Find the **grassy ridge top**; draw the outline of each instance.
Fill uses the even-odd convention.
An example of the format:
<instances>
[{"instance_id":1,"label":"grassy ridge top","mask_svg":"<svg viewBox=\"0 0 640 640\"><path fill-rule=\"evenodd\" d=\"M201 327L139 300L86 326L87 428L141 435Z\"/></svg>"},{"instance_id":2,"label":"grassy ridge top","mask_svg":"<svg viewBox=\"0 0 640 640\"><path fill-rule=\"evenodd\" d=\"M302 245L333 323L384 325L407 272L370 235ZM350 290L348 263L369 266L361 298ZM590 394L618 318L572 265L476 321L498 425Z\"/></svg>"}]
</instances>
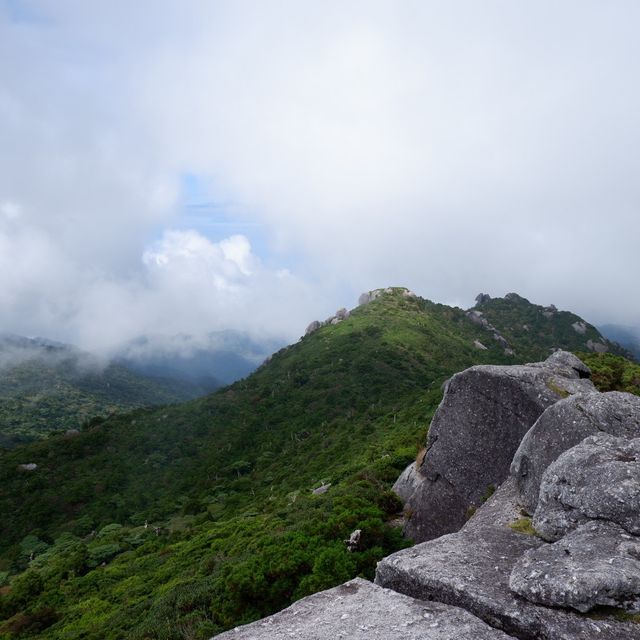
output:
<instances>
[{"instance_id":1,"label":"grassy ridge top","mask_svg":"<svg viewBox=\"0 0 640 640\"><path fill-rule=\"evenodd\" d=\"M212 395L177 406L138 411L95 422L73 438L56 437L0 454L0 510L0 569L14 574L0 599L0 638L29 634L44 638L205 638L225 628L274 612L301 596L360 575L371 577L377 560L405 544L390 522L401 506L388 490L396 477L424 443L428 422L441 397L441 382L457 371L478 363L509 363L546 357L549 346L511 339L515 355L506 355L504 346L460 309L434 304L396 288L354 311L339 324L325 326L279 352L250 377ZM343 542L356 527L362 530L362 546L354 553L348 553ZM311 493L319 485L330 485L324 494ZM30 463L38 465L33 472L18 467Z\"/></svg>"}]
</instances>

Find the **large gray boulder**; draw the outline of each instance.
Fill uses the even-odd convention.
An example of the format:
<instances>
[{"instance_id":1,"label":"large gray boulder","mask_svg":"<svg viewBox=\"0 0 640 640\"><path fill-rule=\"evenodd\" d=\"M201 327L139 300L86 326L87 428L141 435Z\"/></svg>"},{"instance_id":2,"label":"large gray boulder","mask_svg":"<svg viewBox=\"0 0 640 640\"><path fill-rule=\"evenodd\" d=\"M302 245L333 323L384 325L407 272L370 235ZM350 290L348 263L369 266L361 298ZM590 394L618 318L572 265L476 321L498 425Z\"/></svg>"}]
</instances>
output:
<instances>
[{"instance_id":1,"label":"large gray boulder","mask_svg":"<svg viewBox=\"0 0 640 640\"><path fill-rule=\"evenodd\" d=\"M393 485L392 490L401 500L404 504L413 494L417 487L424 479L418 472L418 467L416 462L411 462L405 469Z\"/></svg>"},{"instance_id":2,"label":"large gray boulder","mask_svg":"<svg viewBox=\"0 0 640 640\"><path fill-rule=\"evenodd\" d=\"M630 535L618 525L602 521L593 521L579 527L557 542L528 550L516 563L511 573L509 585L512 590L532 602L557 607L571 607L584 613L599 605L618 607L636 611L640 609L640 538Z\"/></svg>"},{"instance_id":3,"label":"large gray boulder","mask_svg":"<svg viewBox=\"0 0 640 640\"><path fill-rule=\"evenodd\" d=\"M640 438L631 439L619 438L606 434L588 437L584 441L565 452L547 468L542 479L538 504L532 521L537 532L547 540L554 541L589 520L596 519L606 520L619 524L630 533L640 536Z\"/></svg>"},{"instance_id":4,"label":"large gray boulder","mask_svg":"<svg viewBox=\"0 0 640 640\"><path fill-rule=\"evenodd\" d=\"M568 610L551 608L534 603L513 593L509 586L509 580L514 566L526 552L539 548L543 543L539 538L515 532L507 527L488 525L471 526L473 518L464 529L395 553L378 563L375 582L380 585L423 600L436 601L463 608L494 627L523 640L584 640L594 638L601 640L640 640L640 625L630 622L621 622L612 615L604 614L600 619L593 619Z\"/></svg>"},{"instance_id":5,"label":"large gray boulder","mask_svg":"<svg viewBox=\"0 0 640 640\"><path fill-rule=\"evenodd\" d=\"M262 620L231 630L215 637L219 640L335 640L342 638L350 640L507 640L511 637L489 626L471 614L461 609L436 602L423 602L380 587L361 579L356 579L337 587L302 599L283 611Z\"/></svg>"},{"instance_id":6,"label":"large gray boulder","mask_svg":"<svg viewBox=\"0 0 640 640\"><path fill-rule=\"evenodd\" d=\"M510 471L516 480L520 494L520 504L529 514L533 514L537 505L540 485L544 471L565 451L576 445L589 436L604 432L615 436L631 438L640 436L640 397L628 393L616 392L579 394L560 401L546 409L525 436L514 456Z\"/></svg>"},{"instance_id":7,"label":"large gray boulder","mask_svg":"<svg viewBox=\"0 0 640 640\"><path fill-rule=\"evenodd\" d=\"M545 409L567 395L594 391L592 383L585 377L584 365L571 354L560 351L543 363L509 366L476 366L455 375L446 384L444 397L432 421L427 442L427 452L419 471L424 478L406 504L407 522L405 528L406 535L419 542L458 530L464 523L470 510L479 507L492 490L505 480L514 454L525 434Z\"/></svg>"}]
</instances>

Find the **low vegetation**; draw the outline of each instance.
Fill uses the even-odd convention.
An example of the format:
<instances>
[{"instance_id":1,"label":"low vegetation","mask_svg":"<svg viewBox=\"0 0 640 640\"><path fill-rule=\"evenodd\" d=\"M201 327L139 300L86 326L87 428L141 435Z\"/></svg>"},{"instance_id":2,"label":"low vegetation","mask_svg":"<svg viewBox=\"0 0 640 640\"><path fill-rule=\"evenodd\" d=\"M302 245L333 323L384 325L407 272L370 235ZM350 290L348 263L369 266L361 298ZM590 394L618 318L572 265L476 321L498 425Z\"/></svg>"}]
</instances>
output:
<instances>
[{"instance_id":1,"label":"low vegetation","mask_svg":"<svg viewBox=\"0 0 640 640\"><path fill-rule=\"evenodd\" d=\"M0 631L0 638L33 637L54 639L151 638L170 640L201 638L279 610L300 597L360 575L371 579L377 560L407 544L395 523L402 507L390 490L393 481L423 447L429 421L442 396L441 385L452 373L478 363L509 363L515 360L462 311L409 296L397 289L354 311L345 321L320 329L280 352L250 377L205 398L182 404L87 421L80 433L71 438L60 435L0 453ZM344 542L355 529L363 531L359 547L350 552ZM548 350L546 343L537 350L523 347L524 359L540 359ZM474 340L486 342L487 350L475 348ZM313 489L331 484L325 493L314 494ZM35 463L33 471L20 466Z\"/></svg>"}]
</instances>

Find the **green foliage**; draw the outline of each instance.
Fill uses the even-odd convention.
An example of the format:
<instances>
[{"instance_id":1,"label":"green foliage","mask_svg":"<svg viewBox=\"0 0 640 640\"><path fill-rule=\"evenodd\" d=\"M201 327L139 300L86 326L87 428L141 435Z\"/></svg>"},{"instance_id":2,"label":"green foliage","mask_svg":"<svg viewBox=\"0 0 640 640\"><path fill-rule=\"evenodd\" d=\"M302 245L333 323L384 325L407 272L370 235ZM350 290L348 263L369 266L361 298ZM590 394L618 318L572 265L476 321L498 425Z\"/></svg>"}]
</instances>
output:
<instances>
[{"instance_id":1,"label":"green foliage","mask_svg":"<svg viewBox=\"0 0 640 640\"><path fill-rule=\"evenodd\" d=\"M428 423L441 398L441 384L452 374L473 364L514 362L497 341L487 340L487 330L470 321L462 310L407 296L399 288L358 309L338 325L326 326L279 352L253 375L210 396L173 407L145 409L92 421L74 439L57 436L0 453L0 511L0 569L11 571L9 592L0 591L1 638L32 634L51 639L163 639L206 638L225 629L273 613L298 598L360 575L372 579L378 559L407 545L393 521L403 508L389 488L424 443ZM522 359L531 359L533 341L512 342ZM356 528L362 530L360 545L350 553L344 542ZM51 614L38 632L29 631L29 616ZM529 308L519 304L503 312L515 324L517 312L528 318ZM26 461L38 464L36 471L19 473L16 468ZM328 492L315 496L311 489L330 482ZM473 340L485 340L488 350L475 349ZM34 557L23 550L37 548Z\"/></svg>"},{"instance_id":2,"label":"green foliage","mask_svg":"<svg viewBox=\"0 0 640 640\"><path fill-rule=\"evenodd\" d=\"M640 395L640 365L623 357L607 353L600 354L590 353L576 353L592 370L592 380L597 388L602 392L617 390Z\"/></svg>"},{"instance_id":3,"label":"green foliage","mask_svg":"<svg viewBox=\"0 0 640 640\"><path fill-rule=\"evenodd\" d=\"M11 365L5 364L0 370L0 446L9 447L47 436L52 432L94 427L112 414L138 408L188 400L204 393L197 385L179 381L145 377L117 364L105 365L69 347L60 347L53 350L32 351L31 357ZM0 340L0 357L5 347Z\"/></svg>"},{"instance_id":4,"label":"green foliage","mask_svg":"<svg viewBox=\"0 0 640 640\"><path fill-rule=\"evenodd\" d=\"M524 361L535 361L545 359L552 350L560 348L570 351L585 351L588 341L605 343L613 353L624 355L624 350L616 344L606 340L593 325L586 323L578 316L570 312L556 310L531 303L525 298L512 294L507 298L494 298L477 306L488 322L495 326L514 349L518 358ZM582 334L574 328L575 323L583 323L586 331Z\"/></svg>"},{"instance_id":5,"label":"green foliage","mask_svg":"<svg viewBox=\"0 0 640 640\"><path fill-rule=\"evenodd\" d=\"M532 536L536 536L538 535L532 523L532 518L524 516L513 522L509 523L509 527L513 530L517 532Z\"/></svg>"}]
</instances>

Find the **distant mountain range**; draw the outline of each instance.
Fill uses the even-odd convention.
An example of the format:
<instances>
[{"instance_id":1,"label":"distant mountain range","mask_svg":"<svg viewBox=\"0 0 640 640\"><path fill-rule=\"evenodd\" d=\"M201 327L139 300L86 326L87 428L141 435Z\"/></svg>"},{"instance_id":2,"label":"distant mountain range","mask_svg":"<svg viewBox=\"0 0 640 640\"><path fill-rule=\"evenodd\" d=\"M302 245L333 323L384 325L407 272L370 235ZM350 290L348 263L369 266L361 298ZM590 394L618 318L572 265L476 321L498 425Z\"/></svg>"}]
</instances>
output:
<instances>
[{"instance_id":1,"label":"distant mountain range","mask_svg":"<svg viewBox=\"0 0 640 640\"><path fill-rule=\"evenodd\" d=\"M96 357L73 346L41 338L32 338L11 334L0 334L0 446L10 446L47 435L52 432L79 428L89 420L138 408L180 402L199 397L251 373L277 345L261 346L239 333L227 332L223 334L211 334L199 340L189 336L141 338L128 344L111 360Z\"/></svg>"},{"instance_id":2,"label":"distant mountain range","mask_svg":"<svg viewBox=\"0 0 640 640\"><path fill-rule=\"evenodd\" d=\"M247 377L202 398L171 406L146 408L86 423L73 437L61 434L0 452L0 631L9 637L166 639L203 638L282 609L294 600L359 575L372 578L377 560L408 544L393 523L403 506L389 489L402 470L423 451L429 421L442 396L442 384L456 372L476 364L509 364L540 361L558 347L579 353L610 389L640 390L640 368L614 354L625 351L576 314L534 304L514 293L495 299L483 293L469 311L431 302L400 287L369 291L355 310L341 310L324 322L313 322L302 340L280 350ZM361 531L361 546L351 553L343 543L356 528ZM127 358L146 352L147 339L132 345ZM175 370L176 349L170 350L162 370Z\"/></svg>"},{"instance_id":3,"label":"distant mountain range","mask_svg":"<svg viewBox=\"0 0 640 640\"><path fill-rule=\"evenodd\" d=\"M640 327L634 327L622 326L614 324L607 324L599 327L600 332L609 339L618 343L630 352L636 360L640 361Z\"/></svg>"}]
</instances>

